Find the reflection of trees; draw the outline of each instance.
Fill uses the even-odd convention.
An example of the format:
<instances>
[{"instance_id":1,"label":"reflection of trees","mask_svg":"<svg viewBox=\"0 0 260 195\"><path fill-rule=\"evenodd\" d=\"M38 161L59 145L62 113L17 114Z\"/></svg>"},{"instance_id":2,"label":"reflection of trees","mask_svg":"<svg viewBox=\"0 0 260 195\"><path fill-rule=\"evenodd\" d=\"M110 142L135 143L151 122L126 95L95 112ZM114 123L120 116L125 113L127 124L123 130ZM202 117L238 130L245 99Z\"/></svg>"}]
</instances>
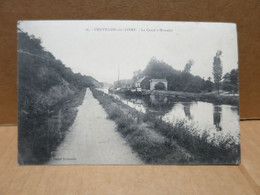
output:
<instances>
[{"instance_id":1,"label":"reflection of trees","mask_svg":"<svg viewBox=\"0 0 260 195\"><path fill-rule=\"evenodd\" d=\"M220 127L221 118L222 110L221 106L214 105L214 110L213 114L214 124L216 126L216 130L219 131L223 130L222 129L221 125Z\"/></svg>"},{"instance_id":2,"label":"reflection of trees","mask_svg":"<svg viewBox=\"0 0 260 195\"><path fill-rule=\"evenodd\" d=\"M239 115L239 106L231 106L230 108L232 112L233 112Z\"/></svg>"},{"instance_id":3,"label":"reflection of trees","mask_svg":"<svg viewBox=\"0 0 260 195\"><path fill-rule=\"evenodd\" d=\"M193 119L193 116L192 118L190 110L191 104L190 102L183 102L182 105L183 103L183 108L185 115L189 120Z\"/></svg>"}]
</instances>

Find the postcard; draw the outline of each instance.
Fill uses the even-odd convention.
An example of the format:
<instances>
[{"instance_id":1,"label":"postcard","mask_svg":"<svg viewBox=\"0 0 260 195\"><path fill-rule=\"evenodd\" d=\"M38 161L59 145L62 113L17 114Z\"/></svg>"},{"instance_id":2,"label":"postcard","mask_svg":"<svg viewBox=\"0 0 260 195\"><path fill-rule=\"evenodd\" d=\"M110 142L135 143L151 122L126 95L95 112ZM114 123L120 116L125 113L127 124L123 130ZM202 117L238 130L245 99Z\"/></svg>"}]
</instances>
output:
<instances>
[{"instance_id":1,"label":"postcard","mask_svg":"<svg viewBox=\"0 0 260 195\"><path fill-rule=\"evenodd\" d=\"M17 26L18 46L17 50L18 62L18 164L24 165L105 164L139 165L154 164L158 165L173 164L240 164L239 90L238 73L238 52L236 24L228 23L153 21L93 20L33 20L31 21L19 21Z\"/></svg>"}]
</instances>

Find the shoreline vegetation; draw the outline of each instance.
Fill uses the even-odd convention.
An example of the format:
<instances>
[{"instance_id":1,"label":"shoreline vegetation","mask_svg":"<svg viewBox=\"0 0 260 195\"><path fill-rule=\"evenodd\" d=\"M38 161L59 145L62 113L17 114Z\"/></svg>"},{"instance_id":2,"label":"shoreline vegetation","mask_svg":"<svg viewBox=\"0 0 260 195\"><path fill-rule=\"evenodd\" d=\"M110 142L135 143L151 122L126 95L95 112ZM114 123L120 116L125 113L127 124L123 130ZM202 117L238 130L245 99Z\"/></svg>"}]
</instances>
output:
<instances>
[{"instance_id":1,"label":"shoreline vegetation","mask_svg":"<svg viewBox=\"0 0 260 195\"><path fill-rule=\"evenodd\" d=\"M218 140L219 145L215 145L216 140L212 140L211 142L207 141L209 136L206 132L201 136L197 135L192 135L190 128L193 128L187 126L184 121L180 121L173 126L169 123L163 121L150 112L144 113L139 112L125 104L121 101L111 96L93 88L91 88L93 95L100 103L108 114L108 118L116 122L118 131L127 142L145 163L150 164L192 164L216 164L220 163L225 164L240 164L240 145L235 143L233 139Z\"/></svg>"},{"instance_id":2,"label":"shoreline vegetation","mask_svg":"<svg viewBox=\"0 0 260 195\"><path fill-rule=\"evenodd\" d=\"M168 97L176 101L189 101L187 102L194 101L201 101L211 103L218 105L222 104L239 106L239 97L234 95L224 96L226 95L219 95L215 93L195 93L183 92L175 91L155 90L144 90L141 92L133 92L130 90L122 90L120 91L115 91L114 93L121 95L125 97L138 97L140 98L147 95L156 95Z\"/></svg>"},{"instance_id":3,"label":"shoreline vegetation","mask_svg":"<svg viewBox=\"0 0 260 195\"><path fill-rule=\"evenodd\" d=\"M171 97L172 94L174 98L181 101L202 101L217 104L221 104L234 105L238 106L239 104L239 97L237 96L232 95L230 96L219 95L215 93L193 93L185 92L167 91L161 91L155 90L157 91L153 91L153 94L157 95L168 95Z\"/></svg>"},{"instance_id":4,"label":"shoreline vegetation","mask_svg":"<svg viewBox=\"0 0 260 195\"><path fill-rule=\"evenodd\" d=\"M29 120L25 120L19 121L19 128L24 130L19 132L19 156L18 160L20 165L27 164L41 164L46 163L50 159L52 154L64 139L75 119L78 111L77 107L81 105L85 96L86 88L80 90L73 95L62 100L41 114L42 115L32 113L28 117ZM47 111L51 109L51 112ZM23 131L26 129L28 131Z\"/></svg>"}]
</instances>

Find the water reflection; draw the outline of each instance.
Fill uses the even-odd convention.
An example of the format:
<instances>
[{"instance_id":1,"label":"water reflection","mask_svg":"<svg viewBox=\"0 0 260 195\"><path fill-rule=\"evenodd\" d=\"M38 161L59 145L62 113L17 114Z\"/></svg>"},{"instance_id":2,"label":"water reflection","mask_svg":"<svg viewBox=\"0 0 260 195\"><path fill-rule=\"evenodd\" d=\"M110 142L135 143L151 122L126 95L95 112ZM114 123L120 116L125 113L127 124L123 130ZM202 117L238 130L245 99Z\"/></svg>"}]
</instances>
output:
<instances>
[{"instance_id":1,"label":"water reflection","mask_svg":"<svg viewBox=\"0 0 260 195\"><path fill-rule=\"evenodd\" d=\"M214 123L215 126L217 131L221 131L222 129L221 124L220 126L221 120L222 110L221 106L217 105L214 105L214 111L213 115Z\"/></svg>"},{"instance_id":2,"label":"water reflection","mask_svg":"<svg viewBox=\"0 0 260 195\"><path fill-rule=\"evenodd\" d=\"M163 105L167 104L167 100L168 100L167 96L157 95L150 95L150 102L155 105Z\"/></svg>"},{"instance_id":3,"label":"water reflection","mask_svg":"<svg viewBox=\"0 0 260 195\"><path fill-rule=\"evenodd\" d=\"M165 114L171 110L174 106L175 104L170 102L169 98L167 96L157 95L151 95L147 96L146 95L143 99L142 97L142 101L146 108L147 107L150 111L157 112L158 112L157 114L161 115Z\"/></svg>"},{"instance_id":4,"label":"water reflection","mask_svg":"<svg viewBox=\"0 0 260 195\"><path fill-rule=\"evenodd\" d=\"M237 106L231 106L230 109L235 113L239 113L239 107Z\"/></svg>"},{"instance_id":5,"label":"water reflection","mask_svg":"<svg viewBox=\"0 0 260 195\"><path fill-rule=\"evenodd\" d=\"M190 120L194 119L193 118L190 111L191 105L193 103L189 102L184 102L182 103L183 105L183 109L186 117Z\"/></svg>"},{"instance_id":6,"label":"water reflection","mask_svg":"<svg viewBox=\"0 0 260 195\"><path fill-rule=\"evenodd\" d=\"M188 100L158 95L149 95L142 98L129 98L129 99L117 96L126 104L135 109L139 111L144 113L148 111L153 113L160 118L165 121L174 124L179 121L184 121L186 125L192 127L190 128L193 132L195 130L197 134L202 135L206 131L211 137L215 139L222 140L222 138L227 138L231 136L239 143L240 136L239 119L239 106L223 105L215 105L211 103L199 101L186 101Z\"/></svg>"}]
</instances>

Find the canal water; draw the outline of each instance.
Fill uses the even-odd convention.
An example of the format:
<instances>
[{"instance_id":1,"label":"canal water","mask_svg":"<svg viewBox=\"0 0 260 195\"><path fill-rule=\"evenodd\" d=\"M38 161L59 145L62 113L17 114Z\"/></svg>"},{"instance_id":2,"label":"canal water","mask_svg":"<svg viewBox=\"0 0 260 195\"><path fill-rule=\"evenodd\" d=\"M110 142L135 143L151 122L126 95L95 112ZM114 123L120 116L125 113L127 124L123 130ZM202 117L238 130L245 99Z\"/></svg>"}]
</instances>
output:
<instances>
[{"instance_id":1,"label":"canal water","mask_svg":"<svg viewBox=\"0 0 260 195\"><path fill-rule=\"evenodd\" d=\"M220 143L219 142L231 139L231 142L239 143L240 139L239 112L239 106L228 105L222 104L223 105L218 105L211 103L199 101L175 101L174 98L157 95L152 95L141 98L131 98L129 99L116 95L111 94L116 98L119 98L123 102L133 108L141 112L145 113L149 111L155 113L157 117L161 118L163 121L168 122L174 125L175 124L180 121L187 125L192 133L199 135L202 135L205 131L209 136L209 141L214 139L216 144ZM104 93L108 93L108 91L103 89Z\"/></svg>"}]
</instances>

